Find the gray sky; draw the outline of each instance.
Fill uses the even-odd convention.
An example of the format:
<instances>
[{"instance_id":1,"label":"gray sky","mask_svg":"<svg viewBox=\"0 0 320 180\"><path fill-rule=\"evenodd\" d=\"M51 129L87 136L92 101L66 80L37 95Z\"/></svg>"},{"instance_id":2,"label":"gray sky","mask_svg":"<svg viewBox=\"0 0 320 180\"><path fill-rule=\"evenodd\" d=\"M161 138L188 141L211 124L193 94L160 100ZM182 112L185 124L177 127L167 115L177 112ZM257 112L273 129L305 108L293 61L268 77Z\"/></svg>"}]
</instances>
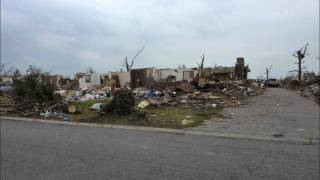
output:
<instances>
[{"instance_id":1,"label":"gray sky","mask_svg":"<svg viewBox=\"0 0 320 180\"><path fill-rule=\"evenodd\" d=\"M252 71L250 77L254 78L258 75L263 75L266 66L273 65L272 76L280 77L295 68L293 53L306 43L310 43L306 66L309 70L319 71L319 17L319 0L313 0L181 0L54 0L1 0L1 60L24 71L30 64L36 65L49 72L70 75L83 70L89 65L95 67L98 72L116 71L121 68L120 64L125 56L132 57L138 49L145 45L145 50L136 60L135 68L144 67L175 68L180 64L184 64L189 67L195 67L202 53L206 54L205 66L219 65L226 66L233 66L237 57L244 57L246 62L250 65Z\"/></svg>"}]
</instances>

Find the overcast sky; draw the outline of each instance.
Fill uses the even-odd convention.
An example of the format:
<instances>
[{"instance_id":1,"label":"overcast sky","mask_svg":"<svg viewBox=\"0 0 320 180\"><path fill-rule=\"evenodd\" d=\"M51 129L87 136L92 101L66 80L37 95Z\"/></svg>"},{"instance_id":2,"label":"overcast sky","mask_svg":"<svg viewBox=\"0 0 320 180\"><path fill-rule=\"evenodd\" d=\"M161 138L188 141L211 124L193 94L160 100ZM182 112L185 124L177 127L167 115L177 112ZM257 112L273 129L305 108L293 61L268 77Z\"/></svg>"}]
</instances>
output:
<instances>
[{"instance_id":1,"label":"overcast sky","mask_svg":"<svg viewBox=\"0 0 320 180\"><path fill-rule=\"evenodd\" d=\"M121 67L121 62L125 56L132 57L140 47L145 46L144 50L136 60L135 68L146 67L169 68L175 68L180 64L184 64L188 67L195 67L202 53L206 54L205 66L219 65L224 66L233 66L237 57L244 57L251 69L250 77L254 78L259 75L264 75L265 66L273 65L272 77L286 76L287 72L295 68L293 53L309 41L309 54L306 65L309 70L319 71L319 7L319 0L174 0L48 0L1 0L1 56L2 62L19 68L23 71L31 64L36 65L52 73L71 75L84 70L90 65L99 72L118 71Z\"/></svg>"}]
</instances>

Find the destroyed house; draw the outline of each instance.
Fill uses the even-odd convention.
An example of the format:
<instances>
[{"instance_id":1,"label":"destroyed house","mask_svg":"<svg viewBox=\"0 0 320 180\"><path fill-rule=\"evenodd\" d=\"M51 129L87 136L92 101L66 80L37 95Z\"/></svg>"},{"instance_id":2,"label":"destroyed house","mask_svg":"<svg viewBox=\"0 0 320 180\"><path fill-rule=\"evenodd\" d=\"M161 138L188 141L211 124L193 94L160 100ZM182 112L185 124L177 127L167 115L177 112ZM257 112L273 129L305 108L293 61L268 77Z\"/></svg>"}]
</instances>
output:
<instances>
[{"instance_id":1,"label":"destroyed house","mask_svg":"<svg viewBox=\"0 0 320 180\"><path fill-rule=\"evenodd\" d=\"M191 82L195 80L199 70L198 68L184 68L172 69L168 68L162 69L158 69L152 67L148 68L132 69L128 72L121 72L99 73L88 74L86 73L76 73L76 79L79 83L79 88L91 87L95 87L99 86L102 87L125 88L135 88L142 87L159 82ZM204 68L204 72L206 80L221 80L246 79L247 75L250 71L249 67L244 65L244 58L237 58L237 62L235 66L229 67L222 67L222 66L211 68Z\"/></svg>"},{"instance_id":2,"label":"destroyed house","mask_svg":"<svg viewBox=\"0 0 320 180\"><path fill-rule=\"evenodd\" d=\"M206 75L207 79L214 80L227 80L234 79L235 72L235 68L233 67L224 67L220 66L220 67L209 68L205 68L204 71L204 72Z\"/></svg>"},{"instance_id":3,"label":"destroyed house","mask_svg":"<svg viewBox=\"0 0 320 180\"><path fill-rule=\"evenodd\" d=\"M195 79L195 75L197 72L198 71L194 68L186 68L176 69L172 69L166 68L168 69L155 69L154 74L153 76L155 81L164 81L168 82L185 81L189 82Z\"/></svg>"},{"instance_id":4,"label":"destroyed house","mask_svg":"<svg viewBox=\"0 0 320 180\"><path fill-rule=\"evenodd\" d=\"M110 74L106 73L95 73L91 74L83 73L77 73L76 76L77 81L78 79L79 84L79 88L89 88L97 86L106 85L109 81L108 82Z\"/></svg>"},{"instance_id":5,"label":"destroyed house","mask_svg":"<svg viewBox=\"0 0 320 180\"><path fill-rule=\"evenodd\" d=\"M238 80L247 79L248 75L248 74L250 71L249 66L244 64L244 58L237 58L237 62L236 62L235 66L228 67L218 66L211 68L204 68L204 72L206 79L211 80Z\"/></svg>"},{"instance_id":6,"label":"destroyed house","mask_svg":"<svg viewBox=\"0 0 320 180\"><path fill-rule=\"evenodd\" d=\"M121 88L126 88L130 87L130 81L131 83L130 76L131 78L130 73L131 72L117 72L113 73L113 74L118 76L119 82Z\"/></svg>"},{"instance_id":7,"label":"destroyed house","mask_svg":"<svg viewBox=\"0 0 320 180\"><path fill-rule=\"evenodd\" d=\"M55 89L59 89L61 86L61 82L62 76L60 75L47 75L49 76L44 76L44 79L43 79L47 85L48 85L54 88Z\"/></svg>"},{"instance_id":8,"label":"destroyed house","mask_svg":"<svg viewBox=\"0 0 320 180\"><path fill-rule=\"evenodd\" d=\"M76 77L77 82L78 80L79 88L85 88L104 87L110 87L115 86L115 88L120 88L129 87L130 85L130 72L110 72L108 73L95 73L91 74L83 73L78 73L77 72Z\"/></svg>"},{"instance_id":9,"label":"destroyed house","mask_svg":"<svg viewBox=\"0 0 320 180\"><path fill-rule=\"evenodd\" d=\"M153 80L154 78L153 76L155 68L144 68L142 69L131 69L130 72L130 85L132 89L134 88L141 87L145 86L149 80Z\"/></svg>"}]
</instances>

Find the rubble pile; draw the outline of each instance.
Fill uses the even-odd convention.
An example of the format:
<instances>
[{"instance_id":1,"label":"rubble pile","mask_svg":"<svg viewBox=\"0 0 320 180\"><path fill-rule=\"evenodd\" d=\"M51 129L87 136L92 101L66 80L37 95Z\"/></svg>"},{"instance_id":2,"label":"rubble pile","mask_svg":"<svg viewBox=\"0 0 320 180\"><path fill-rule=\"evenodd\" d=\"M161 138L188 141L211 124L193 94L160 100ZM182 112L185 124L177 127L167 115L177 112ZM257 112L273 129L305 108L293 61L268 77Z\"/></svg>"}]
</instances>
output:
<instances>
[{"instance_id":1,"label":"rubble pile","mask_svg":"<svg viewBox=\"0 0 320 180\"><path fill-rule=\"evenodd\" d=\"M222 82L217 82L209 86L215 94L220 95L224 95L230 97L236 97L253 96L258 95L262 90L264 85L261 83L256 82L252 81L228 81L224 82L220 81Z\"/></svg>"},{"instance_id":2,"label":"rubble pile","mask_svg":"<svg viewBox=\"0 0 320 180\"><path fill-rule=\"evenodd\" d=\"M320 85L316 83L312 84L308 86L304 87L304 89L297 92L299 93L303 96L313 100L316 102L320 104Z\"/></svg>"},{"instance_id":3,"label":"rubble pile","mask_svg":"<svg viewBox=\"0 0 320 180\"><path fill-rule=\"evenodd\" d=\"M91 100L101 99L105 99L111 97L111 89L109 88L96 89L90 88L81 88L83 89L75 90L66 90L56 91L57 94L59 94L64 97L67 102L85 102Z\"/></svg>"},{"instance_id":4,"label":"rubble pile","mask_svg":"<svg viewBox=\"0 0 320 180\"><path fill-rule=\"evenodd\" d=\"M36 116L38 115L46 117L46 118L50 116L61 116L68 111L68 104L67 102L62 100L63 99L56 99L52 101L50 101L39 103L28 103L24 102L22 98L20 97L15 96L15 94L4 94L0 97L2 98L0 105L0 112L5 112L3 113L10 112L19 113L25 116L35 115Z\"/></svg>"},{"instance_id":5,"label":"rubble pile","mask_svg":"<svg viewBox=\"0 0 320 180\"><path fill-rule=\"evenodd\" d=\"M15 110L15 106L13 101L13 97L9 94L1 94L0 99L0 112L6 113L7 112L14 112Z\"/></svg>"},{"instance_id":6,"label":"rubble pile","mask_svg":"<svg viewBox=\"0 0 320 180\"><path fill-rule=\"evenodd\" d=\"M120 116L127 116L137 108L139 109L163 107L174 107L191 108L200 110L204 110L212 108L220 108L239 105L242 104L245 97L258 95L263 92L264 87L262 83L246 80L232 81L215 81L209 82L205 88L198 88L194 85L186 82L156 82L151 83L146 86L137 88L132 90L126 89L116 89L113 94L110 87L102 87L98 89L92 88L84 88L77 90L64 90L54 91L58 98L51 101L47 101L39 103L32 103L28 104L24 103L22 99L14 95L6 95L10 102L0 104L0 111L13 112L21 113L25 116L36 115L46 118L51 117L61 117L65 118L69 114L81 113L83 111L76 104L89 102L90 105L88 110L94 110L100 115L111 112L111 111ZM312 92L319 94L319 86L312 86Z\"/></svg>"},{"instance_id":7,"label":"rubble pile","mask_svg":"<svg viewBox=\"0 0 320 180\"><path fill-rule=\"evenodd\" d=\"M205 88L197 89L190 84L186 83L181 83L177 84L169 83L172 85L165 88L162 88L159 84L156 88L150 87L153 89L143 88L138 88L133 90L135 96L139 102L137 107L142 109L151 106L155 107L162 106L170 107L171 106L177 106L199 108L212 108L229 106L236 105L240 105L243 98L249 96L254 96L262 93L264 88L263 84L253 81L247 81L223 81L211 83Z\"/></svg>"}]
</instances>

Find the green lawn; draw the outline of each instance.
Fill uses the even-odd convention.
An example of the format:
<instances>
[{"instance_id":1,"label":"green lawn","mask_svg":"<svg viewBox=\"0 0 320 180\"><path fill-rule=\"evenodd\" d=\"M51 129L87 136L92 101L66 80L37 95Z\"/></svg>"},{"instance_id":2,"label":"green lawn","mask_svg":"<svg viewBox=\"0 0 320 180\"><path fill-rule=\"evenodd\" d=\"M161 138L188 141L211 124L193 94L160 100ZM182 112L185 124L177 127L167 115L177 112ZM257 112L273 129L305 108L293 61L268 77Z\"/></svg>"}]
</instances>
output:
<instances>
[{"instance_id":1,"label":"green lawn","mask_svg":"<svg viewBox=\"0 0 320 180\"><path fill-rule=\"evenodd\" d=\"M196 109L189 107L152 107L150 106L145 109L136 109L136 111L132 113L128 116L119 116L113 112L107 113L100 115L94 110L90 110L91 106L96 103L108 103L109 99L103 100L91 100L84 102L77 102L71 103L79 107L81 112L76 114L68 114L72 121L79 122L90 122L103 123L125 125L134 125L156 127L169 128L173 128L180 129L186 127L192 127L197 126L205 120L209 120L213 115L218 115L221 110L220 108L202 108ZM20 116L23 114L13 113L5 113L5 115L16 116ZM47 119L52 119L63 120L63 117L50 117ZM40 118L44 118L41 116L31 115L29 117ZM189 122L183 125L182 121L183 122Z\"/></svg>"},{"instance_id":2,"label":"green lawn","mask_svg":"<svg viewBox=\"0 0 320 180\"><path fill-rule=\"evenodd\" d=\"M191 108L175 107L153 107L149 108L143 109L132 113L128 116L120 116L112 112L103 114L104 115L99 116L91 111L90 113L86 112L83 112L77 116L78 115L72 115L73 119L80 121L85 121L103 123L113 124L128 125L135 125L156 127L169 128L173 128L180 129L186 127L192 127L197 126L205 120L209 120L213 116L218 114L222 110L218 108L202 109L196 110ZM182 120L189 122L189 124L182 125Z\"/></svg>"}]
</instances>

